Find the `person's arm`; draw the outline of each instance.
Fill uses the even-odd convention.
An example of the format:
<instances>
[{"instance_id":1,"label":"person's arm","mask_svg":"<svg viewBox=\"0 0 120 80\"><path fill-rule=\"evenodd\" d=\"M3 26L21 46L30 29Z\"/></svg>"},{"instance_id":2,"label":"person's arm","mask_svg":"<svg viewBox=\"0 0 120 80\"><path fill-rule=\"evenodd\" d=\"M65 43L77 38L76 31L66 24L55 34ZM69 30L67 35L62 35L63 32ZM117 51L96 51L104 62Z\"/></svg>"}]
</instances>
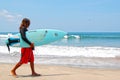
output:
<instances>
[{"instance_id":1,"label":"person's arm","mask_svg":"<svg viewBox=\"0 0 120 80\"><path fill-rule=\"evenodd\" d=\"M26 30L27 32L26 28L22 28L21 30L20 28L20 33L23 40L30 45L31 45L31 42L27 39L26 34Z\"/></svg>"}]
</instances>

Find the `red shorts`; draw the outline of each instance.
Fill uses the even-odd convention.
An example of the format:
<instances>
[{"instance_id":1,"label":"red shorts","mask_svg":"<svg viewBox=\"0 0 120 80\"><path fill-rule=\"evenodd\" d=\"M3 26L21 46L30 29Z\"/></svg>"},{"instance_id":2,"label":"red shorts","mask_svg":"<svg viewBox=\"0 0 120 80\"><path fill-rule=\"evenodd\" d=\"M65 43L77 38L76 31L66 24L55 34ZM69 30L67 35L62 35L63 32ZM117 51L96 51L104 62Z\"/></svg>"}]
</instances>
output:
<instances>
[{"instance_id":1,"label":"red shorts","mask_svg":"<svg viewBox=\"0 0 120 80\"><path fill-rule=\"evenodd\" d=\"M32 48L21 48L21 58L20 63L24 63L27 64L29 62L34 62L34 56Z\"/></svg>"}]
</instances>

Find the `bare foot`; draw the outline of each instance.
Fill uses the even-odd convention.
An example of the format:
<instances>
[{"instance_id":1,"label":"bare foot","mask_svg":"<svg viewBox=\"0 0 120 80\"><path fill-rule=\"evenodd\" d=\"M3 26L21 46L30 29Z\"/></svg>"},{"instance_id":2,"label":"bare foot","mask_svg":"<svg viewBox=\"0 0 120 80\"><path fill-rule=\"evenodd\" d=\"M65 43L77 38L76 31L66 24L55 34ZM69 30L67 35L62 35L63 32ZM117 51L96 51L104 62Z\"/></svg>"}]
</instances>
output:
<instances>
[{"instance_id":1,"label":"bare foot","mask_svg":"<svg viewBox=\"0 0 120 80\"><path fill-rule=\"evenodd\" d=\"M32 76L41 76L41 74L36 73L32 73Z\"/></svg>"},{"instance_id":2,"label":"bare foot","mask_svg":"<svg viewBox=\"0 0 120 80\"><path fill-rule=\"evenodd\" d=\"M11 71L11 75L16 78L17 76L16 72L12 70Z\"/></svg>"}]
</instances>

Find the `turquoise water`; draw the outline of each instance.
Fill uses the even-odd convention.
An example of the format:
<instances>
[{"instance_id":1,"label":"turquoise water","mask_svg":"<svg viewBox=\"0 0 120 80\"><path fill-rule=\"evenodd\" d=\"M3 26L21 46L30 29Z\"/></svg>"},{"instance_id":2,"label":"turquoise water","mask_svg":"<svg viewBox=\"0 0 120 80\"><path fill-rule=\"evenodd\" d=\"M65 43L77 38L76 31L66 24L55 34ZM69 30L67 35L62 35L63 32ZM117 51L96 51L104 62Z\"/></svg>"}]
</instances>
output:
<instances>
[{"instance_id":1,"label":"turquoise water","mask_svg":"<svg viewBox=\"0 0 120 80\"><path fill-rule=\"evenodd\" d=\"M86 47L100 46L103 47L101 46L106 47L120 47L120 32L69 32L67 36L67 38L62 40L61 43L58 44L58 42L56 42L56 45L64 45L71 46Z\"/></svg>"},{"instance_id":2,"label":"turquoise water","mask_svg":"<svg viewBox=\"0 0 120 80\"><path fill-rule=\"evenodd\" d=\"M112 47L120 47L120 32L68 32L68 33L65 37L64 39L57 41L53 43L52 44L52 45L56 45L69 46L85 47L87 46L88 48L88 46L90 47L97 46ZM18 32L0 32L0 45L5 45L4 40L8 37L5 37L9 34L12 34L13 35L17 33Z\"/></svg>"}]
</instances>

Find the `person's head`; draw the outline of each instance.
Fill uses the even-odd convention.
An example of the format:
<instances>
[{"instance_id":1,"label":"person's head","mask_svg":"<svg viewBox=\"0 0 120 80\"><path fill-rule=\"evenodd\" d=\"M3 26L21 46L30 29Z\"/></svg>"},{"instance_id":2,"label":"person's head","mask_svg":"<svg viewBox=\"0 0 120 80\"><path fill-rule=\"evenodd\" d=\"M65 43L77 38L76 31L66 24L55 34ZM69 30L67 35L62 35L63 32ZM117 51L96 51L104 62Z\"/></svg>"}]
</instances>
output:
<instances>
[{"instance_id":1,"label":"person's head","mask_svg":"<svg viewBox=\"0 0 120 80\"><path fill-rule=\"evenodd\" d=\"M23 26L24 27L28 28L30 24L30 20L28 18L24 18L21 23L20 28L20 30Z\"/></svg>"}]
</instances>

